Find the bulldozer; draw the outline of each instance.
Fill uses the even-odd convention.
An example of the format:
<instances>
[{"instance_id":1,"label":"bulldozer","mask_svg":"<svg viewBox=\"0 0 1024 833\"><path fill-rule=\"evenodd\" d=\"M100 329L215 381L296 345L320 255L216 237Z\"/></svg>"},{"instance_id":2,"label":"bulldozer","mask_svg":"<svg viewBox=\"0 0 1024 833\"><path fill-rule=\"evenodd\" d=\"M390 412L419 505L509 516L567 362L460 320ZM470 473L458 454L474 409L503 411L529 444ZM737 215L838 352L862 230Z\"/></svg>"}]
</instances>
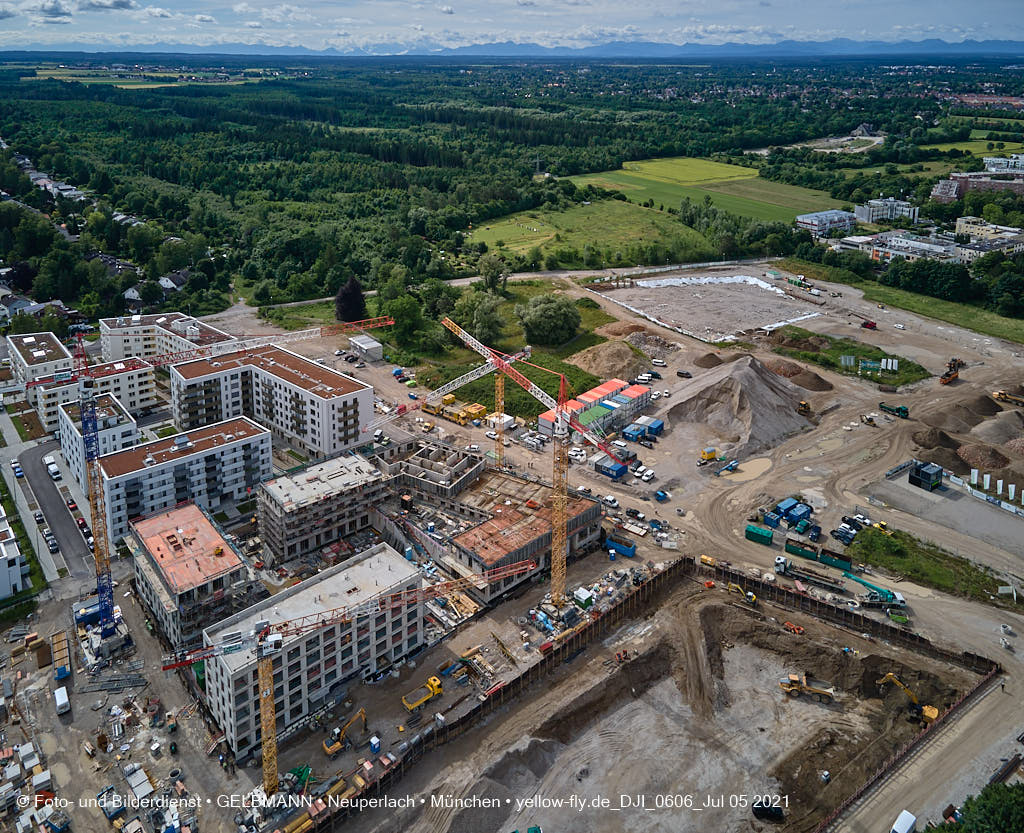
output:
<instances>
[{"instance_id":1,"label":"bulldozer","mask_svg":"<svg viewBox=\"0 0 1024 833\"><path fill-rule=\"evenodd\" d=\"M334 728L327 739L322 742L323 752L333 760L343 751L346 745L346 736L348 731L357 720L362 720L362 732L365 734L367 726L365 708L360 708L343 726Z\"/></svg>"},{"instance_id":2,"label":"bulldozer","mask_svg":"<svg viewBox=\"0 0 1024 833\"><path fill-rule=\"evenodd\" d=\"M805 400L801 400L798 404L796 410L799 415L807 416L808 417L812 415L812 410L810 404Z\"/></svg>"},{"instance_id":3,"label":"bulldozer","mask_svg":"<svg viewBox=\"0 0 1024 833\"><path fill-rule=\"evenodd\" d=\"M923 724L931 724L938 716L938 709L930 705L921 705L913 691L890 671L882 678L876 681L876 685L880 688L880 693L884 693L885 686L891 683L895 685L905 693L910 701L909 711Z\"/></svg>"},{"instance_id":4,"label":"bulldozer","mask_svg":"<svg viewBox=\"0 0 1024 833\"><path fill-rule=\"evenodd\" d=\"M835 688L829 683L811 678L806 675L790 674L779 683L781 689L790 697L797 698L803 695L822 703L831 703L835 698Z\"/></svg>"}]
</instances>

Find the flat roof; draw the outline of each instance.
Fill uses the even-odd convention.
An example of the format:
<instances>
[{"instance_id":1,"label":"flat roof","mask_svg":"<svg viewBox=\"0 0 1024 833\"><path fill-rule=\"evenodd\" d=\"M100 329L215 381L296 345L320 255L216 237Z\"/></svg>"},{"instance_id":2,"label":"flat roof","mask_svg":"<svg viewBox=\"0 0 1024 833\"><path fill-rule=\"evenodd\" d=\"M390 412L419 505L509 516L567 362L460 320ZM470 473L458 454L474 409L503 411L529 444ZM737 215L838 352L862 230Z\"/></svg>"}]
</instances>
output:
<instances>
[{"instance_id":1,"label":"flat roof","mask_svg":"<svg viewBox=\"0 0 1024 833\"><path fill-rule=\"evenodd\" d=\"M458 545L475 553L480 561L487 566L495 564L513 552L545 534L550 534L552 527L552 489L546 485L523 480L505 474L488 472L458 496L459 502L487 513L492 517L452 539ZM594 501L570 493L567 502L567 511L570 521L594 506Z\"/></svg>"},{"instance_id":2,"label":"flat roof","mask_svg":"<svg viewBox=\"0 0 1024 833\"><path fill-rule=\"evenodd\" d=\"M130 524L171 590L178 594L193 589L243 566L242 560L199 507L191 503Z\"/></svg>"},{"instance_id":3,"label":"flat roof","mask_svg":"<svg viewBox=\"0 0 1024 833\"><path fill-rule=\"evenodd\" d=\"M234 632L249 633L259 621L268 621L273 624L303 617L325 614L339 608L355 606L399 589L421 575L416 568L388 544L381 542L351 559L281 591L262 601L206 629L204 635L208 645L216 642L219 634ZM250 650L222 655L221 659L232 673L255 661L254 652ZM308 638L308 633L284 638L284 644Z\"/></svg>"},{"instance_id":4,"label":"flat roof","mask_svg":"<svg viewBox=\"0 0 1024 833\"><path fill-rule=\"evenodd\" d=\"M201 344L206 344L236 340L235 336L229 334L184 313L178 312L170 312L142 315L130 315L100 319L101 324L114 331L142 327L156 327L162 329L168 333ZM187 337L186 330L190 325L199 328L198 338ZM175 330L175 324L180 328Z\"/></svg>"},{"instance_id":5,"label":"flat roof","mask_svg":"<svg viewBox=\"0 0 1024 833\"><path fill-rule=\"evenodd\" d=\"M335 398L371 388L360 381L292 352L273 345L271 345L223 354L215 357L194 360L173 365L173 369L187 381L236 369L255 368L299 387L321 398Z\"/></svg>"},{"instance_id":6,"label":"flat roof","mask_svg":"<svg viewBox=\"0 0 1024 833\"><path fill-rule=\"evenodd\" d=\"M116 420L115 424L119 425L135 421L119 401L111 394L105 393L96 397L96 415L100 430L114 426L102 424L111 419ZM81 421L79 400L59 404L60 409L64 410L75 426L79 426Z\"/></svg>"},{"instance_id":7,"label":"flat roof","mask_svg":"<svg viewBox=\"0 0 1024 833\"><path fill-rule=\"evenodd\" d=\"M89 374L92 378L97 379L145 370L153 366L147 361L133 357L89 366ZM47 390L58 388L77 383L77 379L71 378L66 378L61 374L55 374L54 378L50 377L42 383L41 387Z\"/></svg>"},{"instance_id":8,"label":"flat roof","mask_svg":"<svg viewBox=\"0 0 1024 833\"><path fill-rule=\"evenodd\" d=\"M270 436L270 432L247 417L239 417L139 445L132 448L101 456L98 461L104 473L109 478L125 475L129 473L209 451L232 442L264 435ZM148 457L154 460L148 466L144 462ZM183 442L181 438L186 438L188 442Z\"/></svg>"},{"instance_id":9,"label":"flat roof","mask_svg":"<svg viewBox=\"0 0 1024 833\"><path fill-rule=\"evenodd\" d=\"M38 333L9 335L8 339L10 344L18 351L25 363L30 366L63 359L71 361L72 357L70 353L51 331Z\"/></svg>"},{"instance_id":10,"label":"flat roof","mask_svg":"<svg viewBox=\"0 0 1024 833\"><path fill-rule=\"evenodd\" d=\"M349 339L350 344L355 344L365 349L371 349L377 347L382 347L381 343L372 337L364 334L360 334L358 335L350 336Z\"/></svg>"},{"instance_id":11,"label":"flat roof","mask_svg":"<svg viewBox=\"0 0 1024 833\"><path fill-rule=\"evenodd\" d=\"M364 458L356 455L349 455L335 458L306 468L298 472L264 482L261 487L275 501L280 504L288 511L317 502L345 490L380 480L383 476L379 469Z\"/></svg>"}]
</instances>

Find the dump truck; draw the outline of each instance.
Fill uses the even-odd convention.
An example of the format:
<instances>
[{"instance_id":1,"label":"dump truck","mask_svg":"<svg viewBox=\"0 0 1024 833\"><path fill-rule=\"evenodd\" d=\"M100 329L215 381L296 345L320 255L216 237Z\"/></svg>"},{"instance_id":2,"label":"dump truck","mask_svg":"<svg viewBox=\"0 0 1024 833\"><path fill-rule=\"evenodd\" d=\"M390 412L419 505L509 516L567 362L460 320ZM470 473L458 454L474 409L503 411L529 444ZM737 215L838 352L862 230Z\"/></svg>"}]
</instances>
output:
<instances>
[{"instance_id":1,"label":"dump truck","mask_svg":"<svg viewBox=\"0 0 1024 833\"><path fill-rule=\"evenodd\" d=\"M779 682L780 687L788 696L796 698L802 696L807 696L818 702L831 703L836 697L835 687L830 683L814 679L802 674L790 674Z\"/></svg>"},{"instance_id":2,"label":"dump truck","mask_svg":"<svg viewBox=\"0 0 1024 833\"><path fill-rule=\"evenodd\" d=\"M946 369L940 377L940 384L945 385L958 378L960 369L967 365L963 360L953 357L947 363Z\"/></svg>"},{"instance_id":3,"label":"dump truck","mask_svg":"<svg viewBox=\"0 0 1024 833\"><path fill-rule=\"evenodd\" d=\"M435 697L443 694L443 688L440 678L432 675L424 684L408 694L402 697L402 703L409 712L415 712L422 708L425 704Z\"/></svg>"},{"instance_id":4,"label":"dump truck","mask_svg":"<svg viewBox=\"0 0 1024 833\"><path fill-rule=\"evenodd\" d=\"M1012 394L1004 390L999 390L992 393L992 396L998 401L1024 407L1024 397Z\"/></svg>"},{"instance_id":5,"label":"dump truck","mask_svg":"<svg viewBox=\"0 0 1024 833\"><path fill-rule=\"evenodd\" d=\"M878 408L886 413L901 419L909 419L909 412L906 406L897 406L888 404L884 402L880 402Z\"/></svg>"}]
</instances>

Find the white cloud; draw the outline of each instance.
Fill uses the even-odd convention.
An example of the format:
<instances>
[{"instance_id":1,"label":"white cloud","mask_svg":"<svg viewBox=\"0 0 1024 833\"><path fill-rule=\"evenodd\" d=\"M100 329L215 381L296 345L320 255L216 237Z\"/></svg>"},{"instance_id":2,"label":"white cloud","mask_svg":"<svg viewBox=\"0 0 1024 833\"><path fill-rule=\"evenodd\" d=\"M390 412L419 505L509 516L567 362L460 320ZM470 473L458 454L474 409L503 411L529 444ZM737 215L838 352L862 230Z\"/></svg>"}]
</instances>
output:
<instances>
[{"instance_id":1,"label":"white cloud","mask_svg":"<svg viewBox=\"0 0 1024 833\"><path fill-rule=\"evenodd\" d=\"M196 23L209 24L214 24L217 22L215 18L209 15L205 14L196 14L193 19L194 19Z\"/></svg>"},{"instance_id":2,"label":"white cloud","mask_svg":"<svg viewBox=\"0 0 1024 833\"><path fill-rule=\"evenodd\" d=\"M0 4L0 20L13 18L17 16L17 11L11 6L7 4Z\"/></svg>"},{"instance_id":3,"label":"white cloud","mask_svg":"<svg viewBox=\"0 0 1024 833\"><path fill-rule=\"evenodd\" d=\"M532 7L537 5L536 0L516 0L517 5L523 7Z\"/></svg>"},{"instance_id":4,"label":"white cloud","mask_svg":"<svg viewBox=\"0 0 1024 833\"><path fill-rule=\"evenodd\" d=\"M149 17L166 19L173 17L172 13L168 10L160 7L146 7L145 12Z\"/></svg>"},{"instance_id":5,"label":"white cloud","mask_svg":"<svg viewBox=\"0 0 1024 833\"><path fill-rule=\"evenodd\" d=\"M238 14L247 14L256 13L258 10L246 2L241 2L232 6L233 11Z\"/></svg>"},{"instance_id":6,"label":"white cloud","mask_svg":"<svg viewBox=\"0 0 1024 833\"><path fill-rule=\"evenodd\" d=\"M453 7L448 5L445 5L440 7L439 11L443 14L450 15L454 15L455 11Z\"/></svg>"},{"instance_id":7,"label":"white cloud","mask_svg":"<svg viewBox=\"0 0 1024 833\"><path fill-rule=\"evenodd\" d=\"M138 4L133 0L79 0L78 5L78 9L84 11L95 11L128 10L137 8Z\"/></svg>"},{"instance_id":8,"label":"white cloud","mask_svg":"<svg viewBox=\"0 0 1024 833\"><path fill-rule=\"evenodd\" d=\"M70 18L72 11L70 7L61 0L41 0L38 2L29 4L25 6L26 11L34 14L43 19L47 19Z\"/></svg>"},{"instance_id":9,"label":"white cloud","mask_svg":"<svg viewBox=\"0 0 1024 833\"><path fill-rule=\"evenodd\" d=\"M264 9L259 13L263 19L271 22L278 23L306 21L311 21L315 19L308 10L286 3Z\"/></svg>"},{"instance_id":10,"label":"white cloud","mask_svg":"<svg viewBox=\"0 0 1024 833\"><path fill-rule=\"evenodd\" d=\"M259 21L247 21L245 24L246 27L252 29L263 29L263 24Z\"/></svg>"}]
</instances>

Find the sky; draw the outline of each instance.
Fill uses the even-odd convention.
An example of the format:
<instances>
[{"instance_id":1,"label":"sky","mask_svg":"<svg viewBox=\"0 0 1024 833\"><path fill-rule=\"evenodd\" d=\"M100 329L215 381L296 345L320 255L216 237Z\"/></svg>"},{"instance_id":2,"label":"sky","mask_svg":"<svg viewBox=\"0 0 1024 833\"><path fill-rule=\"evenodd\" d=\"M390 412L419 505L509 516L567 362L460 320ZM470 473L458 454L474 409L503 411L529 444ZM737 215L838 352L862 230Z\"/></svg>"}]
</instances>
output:
<instances>
[{"instance_id":1,"label":"sky","mask_svg":"<svg viewBox=\"0 0 1024 833\"><path fill-rule=\"evenodd\" d=\"M292 3L245 0L224 3L167 0L0 0L0 49L76 46L91 49L138 47L161 43L209 46L239 43L387 53L510 41L555 46L586 46L621 40L647 40L665 43L770 43L782 40L827 40L835 37L889 41L939 38L949 41L996 39L1024 40L1024 0L757 0L501 0L296 0Z\"/></svg>"}]
</instances>

